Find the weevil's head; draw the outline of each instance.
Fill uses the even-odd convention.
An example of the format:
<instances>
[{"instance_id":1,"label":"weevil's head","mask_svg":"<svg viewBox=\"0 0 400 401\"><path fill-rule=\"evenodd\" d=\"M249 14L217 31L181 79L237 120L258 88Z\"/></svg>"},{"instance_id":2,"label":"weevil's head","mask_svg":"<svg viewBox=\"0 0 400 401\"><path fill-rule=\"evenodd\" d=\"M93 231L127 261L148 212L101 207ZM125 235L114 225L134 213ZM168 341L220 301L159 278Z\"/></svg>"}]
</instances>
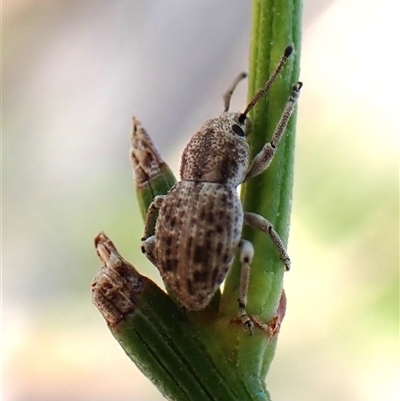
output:
<instances>
[{"instance_id":1,"label":"weevil's head","mask_svg":"<svg viewBox=\"0 0 400 401\"><path fill-rule=\"evenodd\" d=\"M187 145L183 153L181 163L180 172L182 180L228 184L236 186L240 184L244 179L249 166L249 147L247 143L246 138L250 131L250 120L242 113L224 112L221 116L207 121L198 132L196 132Z\"/></svg>"},{"instance_id":2,"label":"weevil's head","mask_svg":"<svg viewBox=\"0 0 400 401\"><path fill-rule=\"evenodd\" d=\"M295 48L290 44L286 48L275 70L262 88L257 91L243 112L232 113L228 112L231 96L236 86L247 75L243 72L235 79L232 85L224 95L224 113L218 118L208 120L198 132L193 136L183 152L180 171L181 180L227 184L236 186L243 182L249 166L249 147L245 138L250 132L250 121L247 116L251 110L268 91Z\"/></svg>"}]
</instances>

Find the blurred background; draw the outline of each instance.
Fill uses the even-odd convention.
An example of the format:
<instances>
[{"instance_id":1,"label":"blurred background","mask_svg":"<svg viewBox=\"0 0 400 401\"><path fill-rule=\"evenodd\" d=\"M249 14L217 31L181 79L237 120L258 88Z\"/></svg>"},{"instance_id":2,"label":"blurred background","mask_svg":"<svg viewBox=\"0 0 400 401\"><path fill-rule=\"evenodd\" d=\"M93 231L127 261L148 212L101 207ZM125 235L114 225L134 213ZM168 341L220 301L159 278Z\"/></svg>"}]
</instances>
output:
<instances>
[{"instance_id":1,"label":"blurred background","mask_svg":"<svg viewBox=\"0 0 400 401\"><path fill-rule=\"evenodd\" d=\"M3 401L67 400L163 400L161 395L127 358L91 302L90 282L101 266L93 246L93 237L102 229L114 240L121 254L152 279L160 282L156 269L148 264L139 248L142 224L136 205L128 152L131 116L135 114L154 139L164 157L177 173L183 146L204 121L222 112L222 95L234 76L248 66L250 18L250 2L229 0L193 2L182 1L16 0L3 5L3 193ZM289 250L294 267L284 280L289 305L267 384L274 400L321 401L358 401L395 400L398 393L399 222L398 163L398 64L393 58L397 22L396 0L305 0L301 79L305 83L299 106L293 212ZM241 85L233 98L232 110L244 108L247 85Z\"/></svg>"}]
</instances>

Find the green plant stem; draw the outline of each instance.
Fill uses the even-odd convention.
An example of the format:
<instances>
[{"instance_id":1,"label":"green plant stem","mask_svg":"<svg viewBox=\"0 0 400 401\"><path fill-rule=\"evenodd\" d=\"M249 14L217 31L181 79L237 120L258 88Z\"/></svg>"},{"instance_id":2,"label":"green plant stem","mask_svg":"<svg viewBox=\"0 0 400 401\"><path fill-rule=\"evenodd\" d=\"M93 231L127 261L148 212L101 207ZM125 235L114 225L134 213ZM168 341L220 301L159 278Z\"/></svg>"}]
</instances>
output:
<instances>
[{"instance_id":1,"label":"green plant stem","mask_svg":"<svg viewBox=\"0 0 400 401\"><path fill-rule=\"evenodd\" d=\"M300 0L254 0L252 12L252 29L248 99L251 99L256 91L263 86L274 70L286 46L292 42L295 51L268 94L251 112L252 130L249 140L252 156L258 153L266 142L270 139L290 94L292 87L298 80L299 71L301 22L301 12L302 4ZM273 160L267 171L243 184L241 194L244 210L258 213L271 222L286 246L288 240L292 194L295 136L295 116L292 117ZM253 243L255 252L251 267L247 311L266 322L273 318L276 313L283 287L284 268L277 252L269 237L248 227L244 227L243 237ZM256 340L243 337L239 338L238 368L264 380L275 349L276 341L269 341L257 336ZM222 300L221 310L228 315L234 313L234 301L238 296L240 277L240 263L236 261L226 280Z\"/></svg>"}]
</instances>

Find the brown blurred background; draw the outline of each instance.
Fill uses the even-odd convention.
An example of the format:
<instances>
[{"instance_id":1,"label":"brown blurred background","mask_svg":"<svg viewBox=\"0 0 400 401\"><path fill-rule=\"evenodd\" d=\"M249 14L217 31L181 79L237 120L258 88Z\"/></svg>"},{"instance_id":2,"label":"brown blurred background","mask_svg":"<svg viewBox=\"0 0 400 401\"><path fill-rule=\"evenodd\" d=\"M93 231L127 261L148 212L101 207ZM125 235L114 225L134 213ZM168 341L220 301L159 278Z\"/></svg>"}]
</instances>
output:
<instances>
[{"instance_id":1,"label":"brown blurred background","mask_svg":"<svg viewBox=\"0 0 400 401\"><path fill-rule=\"evenodd\" d=\"M93 237L102 229L113 239L121 253L143 272L159 282L157 272L139 252L142 223L136 206L128 152L131 114L136 115L154 139L165 158L177 173L180 154L190 135L207 119L222 113L222 94L238 71L247 69L250 21L250 2L229 0L193 2L179 1L14 0L3 7L3 401L40 401L162 400L162 396L126 357L90 300L90 281L101 266L94 252ZM398 133L398 66L393 53L398 48L396 0L305 0L301 79L306 83L300 99L292 225L289 249L294 268L284 279L289 306L274 361L268 379L268 387L274 400L319 401L379 401L396 399L398 388L398 266L399 262ZM232 109L242 109L246 98L245 84L234 95Z\"/></svg>"}]
</instances>

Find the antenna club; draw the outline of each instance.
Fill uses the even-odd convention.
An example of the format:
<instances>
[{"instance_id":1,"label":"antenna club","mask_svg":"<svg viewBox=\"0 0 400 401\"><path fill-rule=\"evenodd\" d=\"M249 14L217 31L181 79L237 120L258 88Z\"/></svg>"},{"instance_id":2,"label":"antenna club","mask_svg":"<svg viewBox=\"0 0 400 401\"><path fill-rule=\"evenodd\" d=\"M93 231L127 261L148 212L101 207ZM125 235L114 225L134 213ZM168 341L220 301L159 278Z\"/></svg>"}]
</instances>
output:
<instances>
[{"instance_id":1,"label":"antenna club","mask_svg":"<svg viewBox=\"0 0 400 401\"><path fill-rule=\"evenodd\" d=\"M292 44L288 45L285 49L284 53L284 57L288 58L293 52L294 50L294 46L295 45Z\"/></svg>"},{"instance_id":2,"label":"antenna club","mask_svg":"<svg viewBox=\"0 0 400 401\"><path fill-rule=\"evenodd\" d=\"M269 90L271 86L278 76L283 68L287 61L289 56L291 55L294 50L294 45L290 44L285 48L284 53L281 58L277 66L272 74L265 84L263 88L259 89L255 94L250 102L247 106L243 113L241 114L240 118L242 121L249 112L258 102Z\"/></svg>"}]
</instances>

